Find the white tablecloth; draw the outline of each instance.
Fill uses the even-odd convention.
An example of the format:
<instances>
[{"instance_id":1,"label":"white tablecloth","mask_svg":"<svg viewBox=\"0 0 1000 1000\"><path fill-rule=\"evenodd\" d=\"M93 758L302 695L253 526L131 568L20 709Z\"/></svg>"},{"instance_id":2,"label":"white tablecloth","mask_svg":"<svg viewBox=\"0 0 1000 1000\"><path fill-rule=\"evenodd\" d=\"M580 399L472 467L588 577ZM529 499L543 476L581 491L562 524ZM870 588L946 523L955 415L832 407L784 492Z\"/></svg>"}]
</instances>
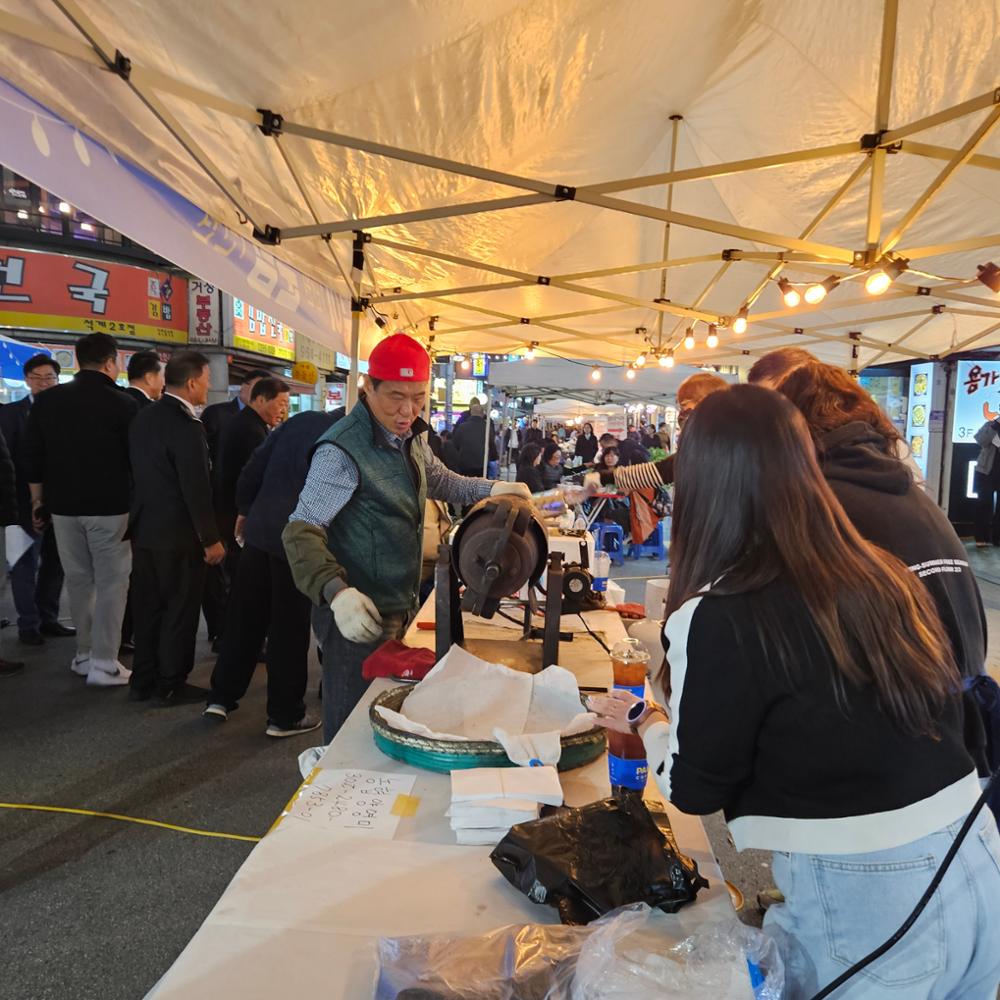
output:
<instances>
[{"instance_id":1,"label":"white tablecloth","mask_svg":"<svg viewBox=\"0 0 1000 1000\"><path fill-rule=\"evenodd\" d=\"M415 815L401 819L394 840L344 839L285 815L254 849L184 952L148 996L157 1000L292 1000L296 997L359 1000L372 996L376 970L374 945L377 937L442 932L474 936L509 923L556 923L556 911L530 902L501 877L489 860L490 847L457 846L444 814L450 799L449 776L416 769L386 757L373 745L367 701L393 684L378 680L331 744L318 766L324 768L355 767L417 776L412 794L421 799ZM681 849L693 856L712 887L672 918L678 941L706 922L736 918L699 819L669 810ZM568 805L581 805L608 795L607 764L604 758L561 776ZM582 683L608 684L610 677L609 659L591 638L579 635L564 665L578 673ZM622 627L616 615L594 614L607 635Z\"/></svg>"}]
</instances>

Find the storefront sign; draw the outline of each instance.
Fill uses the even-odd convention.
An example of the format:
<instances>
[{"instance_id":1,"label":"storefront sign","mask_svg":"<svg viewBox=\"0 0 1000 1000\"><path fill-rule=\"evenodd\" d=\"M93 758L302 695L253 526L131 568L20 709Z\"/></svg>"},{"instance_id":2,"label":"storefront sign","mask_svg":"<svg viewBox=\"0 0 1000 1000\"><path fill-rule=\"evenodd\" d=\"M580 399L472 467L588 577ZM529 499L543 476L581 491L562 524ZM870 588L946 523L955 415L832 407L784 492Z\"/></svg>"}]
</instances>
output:
<instances>
[{"instance_id":1,"label":"storefront sign","mask_svg":"<svg viewBox=\"0 0 1000 1000\"><path fill-rule=\"evenodd\" d=\"M295 360L313 363L318 370L331 372L338 366L337 359L344 356L338 354L330 347L320 343L298 332L295 338Z\"/></svg>"},{"instance_id":2,"label":"storefront sign","mask_svg":"<svg viewBox=\"0 0 1000 1000\"><path fill-rule=\"evenodd\" d=\"M280 359L295 360L295 340L294 331L286 325L241 299L232 298L230 343L231 347Z\"/></svg>"},{"instance_id":3,"label":"storefront sign","mask_svg":"<svg viewBox=\"0 0 1000 1000\"><path fill-rule=\"evenodd\" d=\"M974 435L984 423L997 417L1000 412L1000 362L980 361L958 361L956 373L957 379L952 437L953 443L974 443Z\"/></svg>"},{"instance_id":4,"label":"storefront sign","mask_svg":"<svg viewBox=\"0 0 1000 1000\"><path fill-rule=\"evenodd\" d=\"M100 332L112 335L182 344L188 341L188 304L186 279L168 273L83 257L21 250L0 249L0 327L42 330L83 334Z\"/></svg>"},{"instance_id":5,"label":"storefront sign","mask_svg":"<svg viewBox=\"0 0 1000 1000\"><path fill-rule=\"evenodd\" d=\"M188 281L189 289L189 344L201 346L214 346L221 345L222 341L221 307L220 303L221 293L214 285L196 278Z\"/></svg>"}]
</instances>

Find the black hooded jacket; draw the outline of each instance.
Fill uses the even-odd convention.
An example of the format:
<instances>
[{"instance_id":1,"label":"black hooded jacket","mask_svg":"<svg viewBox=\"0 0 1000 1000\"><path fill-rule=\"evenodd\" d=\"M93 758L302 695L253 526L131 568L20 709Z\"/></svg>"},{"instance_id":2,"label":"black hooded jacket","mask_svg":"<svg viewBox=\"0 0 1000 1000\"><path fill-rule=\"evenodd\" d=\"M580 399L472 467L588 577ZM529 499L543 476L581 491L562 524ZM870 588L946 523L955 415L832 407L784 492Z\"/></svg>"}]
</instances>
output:
<instances>
[{"instance_id":1,"label":"black hooded jacket","mask_svg":"<svg viewBox=\"0 0 1000 1000\"><path fill-rule=\"evenodd\" d=\"M964 547L942 510L916 485L907 465L884 452L885 439L866 423L854 422L831 431L819 443L819 455L823 474L856 529L863 537L901 559L926 584L951 641L959 671L968 678L985 671L986 623L980 593Z\"/></svg>"}]
</instances>

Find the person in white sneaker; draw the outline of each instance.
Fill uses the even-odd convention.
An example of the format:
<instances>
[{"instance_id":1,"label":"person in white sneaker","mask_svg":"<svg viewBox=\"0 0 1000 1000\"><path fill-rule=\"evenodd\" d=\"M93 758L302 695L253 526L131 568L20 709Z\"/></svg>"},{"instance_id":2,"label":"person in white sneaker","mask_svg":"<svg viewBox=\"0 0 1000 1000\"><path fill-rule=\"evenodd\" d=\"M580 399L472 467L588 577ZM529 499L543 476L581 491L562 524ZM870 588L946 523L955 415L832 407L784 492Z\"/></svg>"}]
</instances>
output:
<instances>
[{"instance_id":1,"label":"person in white sneaker","mask_svg":"<svg viewBox=\"0 0 1000 1000\"><path fill-rule=\"evenodd\" d=\"M86 674L88 685L100 687L127 685L131 673L117 661L131 566L131 549L126 539L131 483L128 449L128 428L138 408L134 400L117 387L118 346L114 338L101 332L82 336L75 346L79 370L72 381L41 393L33 404L26 430L26 461L34 527L40 531L50 515L64 569L73 620L77 627L77 654L70 666L74 673Z\"/></svg>"}]
</instances>

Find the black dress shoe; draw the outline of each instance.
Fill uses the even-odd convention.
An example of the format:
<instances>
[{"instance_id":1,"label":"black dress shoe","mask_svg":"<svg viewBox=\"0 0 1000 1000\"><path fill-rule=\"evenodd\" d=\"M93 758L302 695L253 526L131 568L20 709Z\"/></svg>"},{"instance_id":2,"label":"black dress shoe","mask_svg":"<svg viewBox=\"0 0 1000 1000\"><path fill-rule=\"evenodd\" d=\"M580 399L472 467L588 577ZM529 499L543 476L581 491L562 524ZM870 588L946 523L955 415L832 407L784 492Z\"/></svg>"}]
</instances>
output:
<instances>
[{"instance_id":1,"label":"black dress shoe","mask_svg":"<svg viewBox=\"0 0 1000 1000\"><path fill-rule=\"evenodd\" d=\"M171 707L177 705L185 705L199 703L205 703L211 693L209 689L185 683L163 693L159 694L156 699L157 707Z\"/></svg>"},{"instance_id":2,"label":"black dress shoe","mask_svg":"<svg viewBox=\"0 0 1000 1000\"><path fill-rule=\"evenodd\" d=\"M55 622L43 622L40 627L40 631L43 635L53 637L75 637L78 631L73 627L65 626L56 620Z\"/></svg>"},{"instance_id":3,"label":"black dress shoe","mask_svg":"<svg viewBox=\"0 0 1000 1000\"><path fill-rule=\"evenodd\" d=\"M134 654L135 648L134 643L127 641L122 641L119 648L119 655L126 656Z\"/></svg>"},{"instance_id":4,"label":"black dress shoe","mask_svg":"<svg viewBox=\"0 0 1000 1000\"><path fill-rule=\"evenodd\" d=\"M45 640L39 630L26 630L18 632L18 641L25 645L32 646L39 646L44 645Z\"/></svg>"},{"instance_id":5,"label":"black dress shoe","mask_svg":"<svg viewBox=\"0 0 1000 1000\"><path fill-rule=\"evenodd\" d=\"M0 678L13 676L24 670L25 664L20 661L9 661L0 659Z\"/></svg>"}]
</instances>

